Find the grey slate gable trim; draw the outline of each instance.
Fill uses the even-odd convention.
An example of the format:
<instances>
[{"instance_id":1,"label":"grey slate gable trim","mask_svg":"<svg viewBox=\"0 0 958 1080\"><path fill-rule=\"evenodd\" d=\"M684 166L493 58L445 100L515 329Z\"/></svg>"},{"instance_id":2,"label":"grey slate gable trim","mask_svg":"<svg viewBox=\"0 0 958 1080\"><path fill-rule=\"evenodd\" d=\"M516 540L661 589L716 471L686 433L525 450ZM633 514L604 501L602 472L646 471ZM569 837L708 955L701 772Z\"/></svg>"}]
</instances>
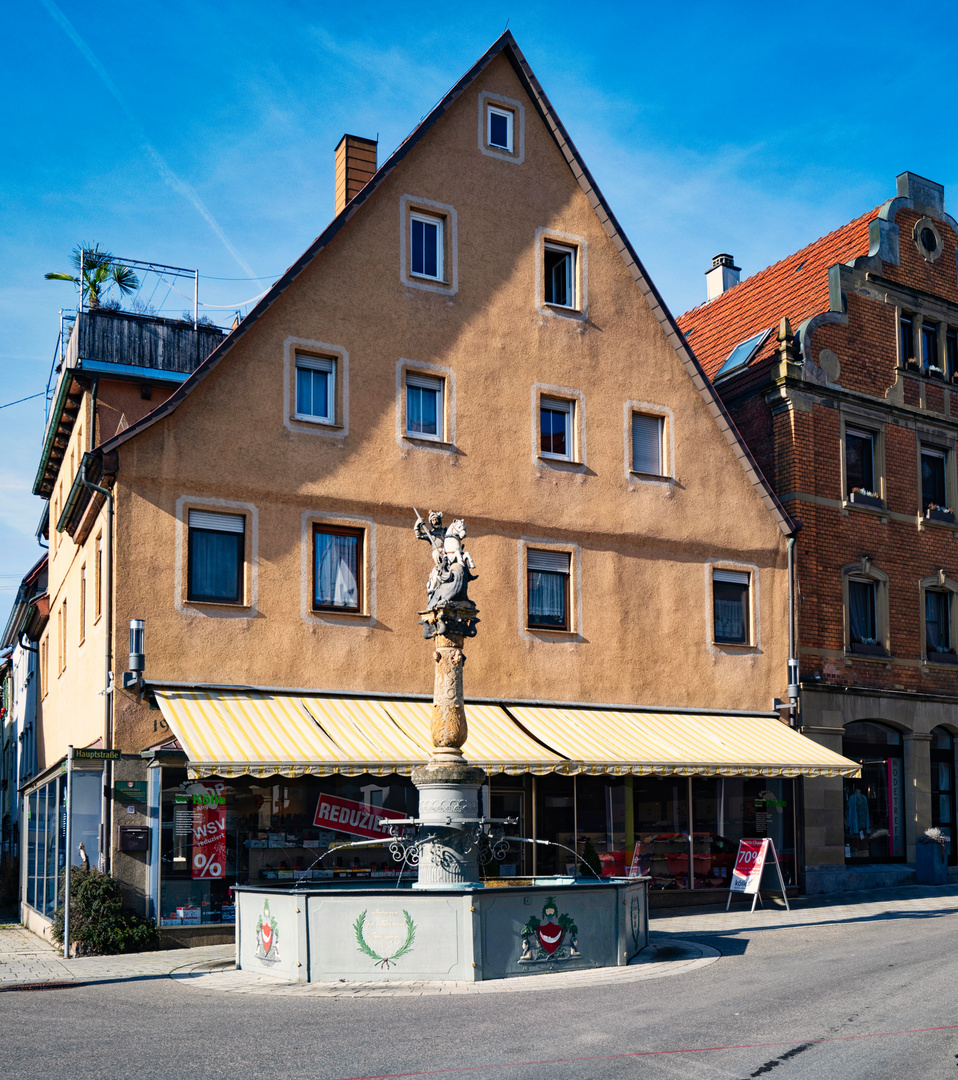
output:
<instances>
[{"instance_id":1,"label":"grey slate gable trim","mask_svg":"<svg viewBox=\"0 0 958 1080\"><path fill-rule=\"evenodd\" d=\"M666 334L669 341L729 443L746 474L785 535L792 535L797 529L763 475L738 432L726 408L712 386L591 175L510 31L506 31L454 86L377 171L375 175L285 273L234 330L163 404L120 434L102 444L99 451L107 455L145 429L172 413L270 306L315 259L442 116L500 53L504 52L568 164L572 172Z\"/></svg>"}]
</instances>

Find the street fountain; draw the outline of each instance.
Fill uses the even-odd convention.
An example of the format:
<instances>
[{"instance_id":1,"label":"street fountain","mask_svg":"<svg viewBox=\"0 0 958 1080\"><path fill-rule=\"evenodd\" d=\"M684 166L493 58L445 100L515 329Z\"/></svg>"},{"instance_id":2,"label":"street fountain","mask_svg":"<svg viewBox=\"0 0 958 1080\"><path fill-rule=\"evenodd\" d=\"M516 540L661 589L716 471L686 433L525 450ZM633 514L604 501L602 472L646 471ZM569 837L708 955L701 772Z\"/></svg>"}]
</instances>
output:
<instances>
[{"instance_id":1,"label":"street fountain","mask_svg":"<svg viewBox=\"0 0 958 1080\"><path fill-rule=\"evenodd\" d=\"M515 820L482 817L477 796L486 774L466 761L462 749L468 735L463 688L466 639L476 636L479 612L467 593L476 566L463 543L467 529L460 518L444 529L442 513L430 512L426 521L417 513L414 534L431 545L433 565L427 584L428 605L419 615L424 637L432 644L435 666L430 758L411 775L420 797L417 818L381 818L392 859L417 875L410 889L376 886L360 888L313 887L282 890L237 886L236 967L270 973L296 981L477 980L521 976L547 971L625 965L648 944L647 879L534 878L533 883L486 889L479 866L504 858L508 843L551 843L506 833ZM384 844L378 840L339 845L330 850Z\"/></svg>"}]
</instances>

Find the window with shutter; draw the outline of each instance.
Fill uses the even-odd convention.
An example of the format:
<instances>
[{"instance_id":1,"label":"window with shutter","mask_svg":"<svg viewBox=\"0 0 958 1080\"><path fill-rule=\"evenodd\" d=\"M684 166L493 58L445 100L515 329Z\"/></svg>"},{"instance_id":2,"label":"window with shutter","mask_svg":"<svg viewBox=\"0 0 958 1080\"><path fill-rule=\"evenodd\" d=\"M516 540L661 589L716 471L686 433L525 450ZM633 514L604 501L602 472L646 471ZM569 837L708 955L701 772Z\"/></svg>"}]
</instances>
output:
<instances>
[{"instance_id":1,"label":"window with shutter","mask_svg":"<svg viewBox=\"0 0 958 1080\"><path fill-rule=\"evenodd\" d=\"M660 476L665 474L663 446L664 417L639 413L632 413L632 472Z\"/></svg>"}]
</instances>

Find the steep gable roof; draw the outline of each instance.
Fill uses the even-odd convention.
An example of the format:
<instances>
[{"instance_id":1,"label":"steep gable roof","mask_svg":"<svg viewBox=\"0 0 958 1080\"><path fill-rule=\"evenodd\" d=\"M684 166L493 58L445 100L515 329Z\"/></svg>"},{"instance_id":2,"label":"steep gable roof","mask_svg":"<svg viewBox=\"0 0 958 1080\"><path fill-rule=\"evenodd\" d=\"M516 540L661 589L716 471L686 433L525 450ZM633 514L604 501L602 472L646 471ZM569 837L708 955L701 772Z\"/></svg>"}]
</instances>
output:
<instances>
[{"instance_id":1,"label":"steep gable roof","mask_svg":"<svg viewBox=\"0 0 958 1080\"><path fill-rule=\"evenodd\" d=\"M710 379L714 380L736 346L762 332L777 327L783 317L787 317L794 329L813 315L829 310L828 270L833 264L846 262L869 253L869 223L879 215L878 207L745 280L713 300L691 310L678 318L677 322ZM750 361L754 364L770 356L778 345L773 332Z\"/></svg>"},{"instance_id":2,"label":"steep gable roof","mask_svg":"<svg viewBox=\"0 0 958 1080\"><path fill-rule=\"evenodd\" d=\"M278 280L250 312L192 375L158 408L98 448L99 454L112 454L117 448L171 413L193 391L273 303L323 251L345 225L361 209L404 158L456 102L497 56L505 55L611 240L614 244L675 351L737 457L748 478L783 532L791 536L795 526L762 474L722 403L620 226L510 32L506 31L430 112L295 263Z\"/></svg>"}]
</instances>

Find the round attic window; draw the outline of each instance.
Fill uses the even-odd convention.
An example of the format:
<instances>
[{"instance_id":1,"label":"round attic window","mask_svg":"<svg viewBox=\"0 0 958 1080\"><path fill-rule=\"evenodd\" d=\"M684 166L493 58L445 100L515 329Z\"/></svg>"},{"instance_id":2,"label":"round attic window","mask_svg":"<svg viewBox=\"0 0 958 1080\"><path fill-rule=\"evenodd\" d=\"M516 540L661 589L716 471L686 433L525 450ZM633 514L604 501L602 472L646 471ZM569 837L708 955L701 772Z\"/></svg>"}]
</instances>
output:
<instances>
[{"instance_id":1,"label":"round attic window","mask_svg":"<svg viewBox=\"0 0 958 1080\"><path fill-rule=\"evenodd\" d=\"M942 252L942 240L937 228L929 218L923 218L916 224L913 235L919 251L925 260L929 262L935 262Z\"/></svg>"}]
</instances>

